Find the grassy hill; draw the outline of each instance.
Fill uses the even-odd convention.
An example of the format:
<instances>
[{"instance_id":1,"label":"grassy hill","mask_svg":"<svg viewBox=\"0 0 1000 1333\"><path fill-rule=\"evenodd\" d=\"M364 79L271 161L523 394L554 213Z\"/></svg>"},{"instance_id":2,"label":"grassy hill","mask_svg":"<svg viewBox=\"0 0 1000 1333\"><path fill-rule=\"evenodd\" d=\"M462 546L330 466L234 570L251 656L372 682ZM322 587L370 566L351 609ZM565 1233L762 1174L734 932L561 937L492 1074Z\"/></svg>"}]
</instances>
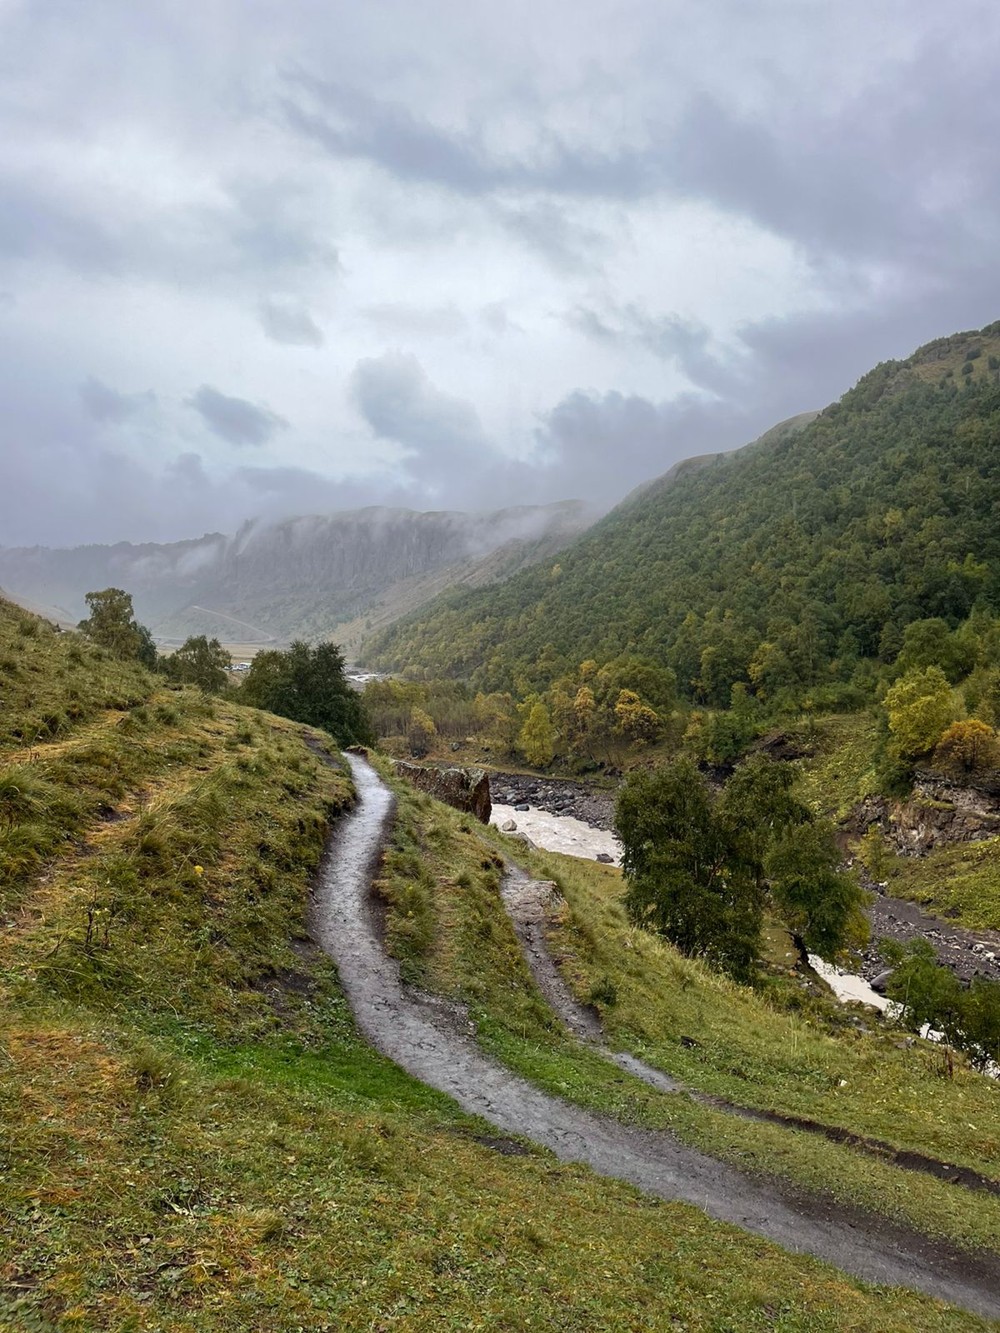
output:
<instances>
[{"instance_id":1,"label":"grassy hill","mask_svg":"<svg viewBox=\"0 0 1000 1333\"><path fill-rule=\"evenodd\" d=\"M494 1134L372 1052L357 1036L333 968L308 940L307 891L329 824L352 800L345 772L323 761L300 726L162 682L0 601L0 1328L21 1330L578 1329L972 1330L986 1325L921 1296L877 1293L808 1258L796 1257L681 1205L666 1205ZM387 867L386 893L407 872L399 854L417 855L420 892L438 884L425 943L463 975L477 940L481 1033L501 1055L576 1096L587 1061L556 1041L556 1026L515 961L484 879L493 848L449 811L421 797L407 800ZM996 1146L992 1112L962 1069L952 1090L921 1060L910 1079L884 1042L864 1058L888 1057L893 1092L908 1098L897 1136L979 1164ZM908 1204L897 1185L891 1208L968 1244L990 1226L989 1205L934 1181ZM667 1098L639 1103L628 1083L614 1091L605 1076L590 1093L627 1118L671 1118L694 1139L712 1126ZM862 1073L851 1050L818 1033L789 1106L838 1072ZM685 1025L722 1012L706 974L685 964ZM761 1065L805 1030L773 1016L754 1040ZM733 1081L737 1058L711 1038L704 1048L718 1085ZM641 953L642 965L675 995L673 957ZM751 1161L774 1148L740 1131L724 1150ZM731 987L720 1000L758 1021L766 1012ZM807 1169L832 1182L845 1163L838 1157ZM618 966L580 952L581 968ZM664 1035L678 1058L700 1058ZM456 912L454 933L443 928L439 913Z\"/></svg>"},{"instance_id":2,"label":"grassy hill","mask_svg":"<svg viewBox=\"0 0 1000 1333\"><path fill-rule=\"evenodd\" d=\"M909 622L940 616L954 627L976 604L995 609L1000 585L1000 535L995 516L1000 490L1000 324L930 343L905 361L883 363L811 422L645 488L546 564L525 571L499 587L449 594L367 642L363 656L373 666L469 677L482 689L543 689L586 657L603 663L629 652L672 665L683 695L716 706L727 706L732 684L742 681L772 693L852 680L860 663L894 657Z\"/></svg>"}]
</instances>

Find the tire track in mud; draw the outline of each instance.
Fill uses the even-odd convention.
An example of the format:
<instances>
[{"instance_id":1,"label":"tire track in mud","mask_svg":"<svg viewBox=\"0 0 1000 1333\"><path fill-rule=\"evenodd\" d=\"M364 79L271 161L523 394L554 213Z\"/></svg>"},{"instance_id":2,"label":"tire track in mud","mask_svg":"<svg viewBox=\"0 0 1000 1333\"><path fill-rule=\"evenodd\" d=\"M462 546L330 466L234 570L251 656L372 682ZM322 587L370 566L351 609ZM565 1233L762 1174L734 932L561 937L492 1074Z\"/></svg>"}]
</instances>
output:
<instances>
[{"instance_id":1,"label":"tire track in mud","mask_svg":"<svg viewBox=\"0 0 1000 1333\"><path fill-rule=\"evenodd\" d=\"M317 941L334 960L359 1027L373 1046L414 1076L454 1098L463 1109L485 1119L503 1131L531 1138L565 1162L577 1162L662 1198L696 1205L711 1217L769 1238L788 1250L812 1254L865 1281L910 1287L985 1316L1000 1317L1000 1260L986 1253L972 1254L922 1236L857 1209L795 1191L782 1182L750 1179L730 1166L682 1144L668 1133L627 1126L557 1099L489 1060L461 1027L459 1007L402 985L397 964L384 953L372 902L371 883L395 803L391 793L364 759L348 754L359 798L357 809L340 821L331 839L314 893L313 928Z\"/></svg>"}]
</instances>

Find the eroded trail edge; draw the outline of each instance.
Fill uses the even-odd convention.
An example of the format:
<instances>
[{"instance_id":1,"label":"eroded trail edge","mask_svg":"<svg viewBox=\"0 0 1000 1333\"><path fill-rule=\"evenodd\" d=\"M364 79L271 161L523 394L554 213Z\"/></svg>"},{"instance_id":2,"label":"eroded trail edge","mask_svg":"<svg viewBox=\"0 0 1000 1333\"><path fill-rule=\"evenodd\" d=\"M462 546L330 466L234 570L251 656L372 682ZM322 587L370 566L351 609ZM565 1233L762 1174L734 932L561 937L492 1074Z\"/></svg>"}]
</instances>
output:
<instances>
[{"instance_id":1,"label":"eroded trail edge","mask_svg":"<svg viewBox=\"0 0 1000 1333\"><path fill-rule=\"evenodd\" d=\"M984 1316L1000 1317L1000 1260L988 1254L969 1254L839 1203L797 1193L781 1182L754 1180L663 1133L627 1126L552 1097L488 1059L456 1022L454 1007L402 985L397 964L384 953L370 895L372 878L393 810L393 796L364 758L348 755L359 798L356 810L341 820L333 835L315 889L313 930L317 940L335 962L358 1025L371 1044L417 1078L451 1096L467 1112L481 1116L505 1132L522 1135L551 1150L562 1161L584 1163L600 1174L626 1181L661 1198L694 1204L712 1217L769 1238L790 1250L812 1254L866 1281L911 1287Z\"/></svg>"}]
</instances>

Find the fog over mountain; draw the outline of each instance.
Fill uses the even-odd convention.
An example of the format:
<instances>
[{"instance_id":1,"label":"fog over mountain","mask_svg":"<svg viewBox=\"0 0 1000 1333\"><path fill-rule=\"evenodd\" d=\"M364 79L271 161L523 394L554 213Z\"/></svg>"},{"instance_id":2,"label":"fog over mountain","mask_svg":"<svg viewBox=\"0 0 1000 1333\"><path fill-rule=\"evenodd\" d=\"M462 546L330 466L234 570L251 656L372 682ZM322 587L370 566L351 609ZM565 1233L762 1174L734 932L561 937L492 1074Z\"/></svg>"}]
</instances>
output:
<instances>
[{"instance_id":1,"label":"fog over mountain","mask_svg":"<svg viewBox=\"0 0 1000 1333\"><path fill-rule=\"evenodd\" d=\"M589 525L595 514L580 502L565 502L548 506L521 506L486 513L424 512L376 507L324 516L308 515L273 523L248 521L233 535L214 534L174 543L120 543L69 548L0 548L0 591L47 615L72 625L86 614L85 593L112 585L129 589L137 612L161 643L181 642L189 635L203 633L230 643L256 645L332 634L351 651L363 634L381 627L454 585L476 587L506 578L529 563L552 556Z\"/></svg>"},{"instance_id":2,"label":"fog over mountain","mask_svg":"<svg viewBox=\"0 0 1000 1333\"><path fill-rule=\"evenodd\" d=\"M833 400L872 365L947 330L982 326L1000 310L997 58L1000 10L975 0L955 12L924 0L829 5L564 1L491 7L436 0L421 5L217 0L211 7L101 0L86 6L13 0L0 9L0 395L0 546L172 540L237 529L244 520L381 505L468 510L579 497L606 507L683 456L737 447L780 419Z\"/></svg>"}]
</instances>

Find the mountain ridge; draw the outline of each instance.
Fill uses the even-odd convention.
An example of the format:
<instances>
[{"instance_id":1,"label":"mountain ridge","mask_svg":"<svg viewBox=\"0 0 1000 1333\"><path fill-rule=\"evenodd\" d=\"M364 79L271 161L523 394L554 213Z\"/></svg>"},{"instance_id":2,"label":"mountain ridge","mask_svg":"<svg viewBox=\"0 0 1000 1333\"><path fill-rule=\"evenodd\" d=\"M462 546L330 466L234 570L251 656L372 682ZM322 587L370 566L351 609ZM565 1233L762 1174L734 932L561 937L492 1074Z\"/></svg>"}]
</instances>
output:
<instances>
[{"instance_id":1,"label":"mountain ridge","mask_svg":"<svg viewBox=\"0 0 1000 1333\"><path fill-rule=\"evenodd\" d=\"M361 656L368 665L467 677L482 689L540 690L585 658L608 661L628 652L670 664L683 692L696 701L726 706L733 684L773 690L851 677L856 660L896 655L909 622L942 616L953 628L979 600L995 601L1000 580L1000 548L992 515L1000 487L1000 465L991 446L1000 438L1000 327L999 323L925 344L906 359L877 365L838 401L793 429L778 430L731 454L706 456L697 467L672 471L635 493L564 549L556 567L525 570L496 589L467 593L453 591L364 643Z\"/></svg>"},{"instance_id":2,"label":"mountain ridge","mask_svg":"<svg viewBox=\"0 0 1000 1333\"><path fill-rule=\"evenodd\" d=\"M439 591L451 577L482 582L503 577L556 550L589 523L591 516L581 501L564 501L544 506L519 506L487 512L417 511L378 506L326 515L301 515L274 523L247 522L232 536L216 533L172 543L121 543L70 548L0 548L0 581L15 597L64 622L75 623L84 613L84 593L108 586L122 586L132 593L137 614L162 642L179 641L195 632L233 641L235 625L247 644L332 635L346 622L364 623L366 609L384 597L405 610Z\"/></svg>"}]
</instances>

